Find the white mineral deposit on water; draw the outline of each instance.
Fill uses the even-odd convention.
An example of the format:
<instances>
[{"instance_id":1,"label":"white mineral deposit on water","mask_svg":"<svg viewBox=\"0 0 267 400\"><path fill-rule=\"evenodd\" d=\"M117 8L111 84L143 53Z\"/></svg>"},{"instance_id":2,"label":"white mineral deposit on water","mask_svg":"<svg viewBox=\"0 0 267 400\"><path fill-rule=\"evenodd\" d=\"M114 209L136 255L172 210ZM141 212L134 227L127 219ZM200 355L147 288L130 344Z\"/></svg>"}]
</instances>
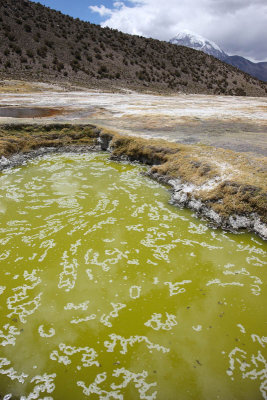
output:
<instances>
[{"instance_id":1,"label":"white mineral deposit on water","mask_svg":"<svg viewBox=\"0 0 267 400\"><path fill-rule=\"evenodd\" d=\"M266 243L248 233L235 235L218 230L211 230L205 222L197 220L188 210L180 210L168 204L169 194L165 188L141 175L142 167L111 162L104 154L63 154L43 157L30 162L25 166L7 170L1 174L0 213L0 397L6 400L54 399L59 400L107 399L212 400L254 400L267 399L267 330Z\"/></svg>"}]
</instances>

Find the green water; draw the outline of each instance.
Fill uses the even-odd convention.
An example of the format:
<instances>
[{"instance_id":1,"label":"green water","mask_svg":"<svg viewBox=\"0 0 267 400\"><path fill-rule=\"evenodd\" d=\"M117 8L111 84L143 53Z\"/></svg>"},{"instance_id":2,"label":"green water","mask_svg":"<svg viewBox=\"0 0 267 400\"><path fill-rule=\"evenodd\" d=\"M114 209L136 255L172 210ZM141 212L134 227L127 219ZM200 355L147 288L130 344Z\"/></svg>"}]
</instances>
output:
<instances>
[{"instance_id":1,"label":"green water","mask_svg":"<svg viewBox=\"0 0 267 400\"><path fill-rule=\"evenodd\" d=\"M141 167L110 162L104 154L65 155L48 156L34 160L26 166L5 171L0 177L1 190L0 205L0 395L7 398L72 400L87 399L149 399L172 400L176 399L215 400L247 399L252 400L267 398L267 331L266 244L255 236L248 234L235 235L210 229L187 210L180 210L168 204L169 194L165 188L140 175Z\"/></svg>"}]
</instances>

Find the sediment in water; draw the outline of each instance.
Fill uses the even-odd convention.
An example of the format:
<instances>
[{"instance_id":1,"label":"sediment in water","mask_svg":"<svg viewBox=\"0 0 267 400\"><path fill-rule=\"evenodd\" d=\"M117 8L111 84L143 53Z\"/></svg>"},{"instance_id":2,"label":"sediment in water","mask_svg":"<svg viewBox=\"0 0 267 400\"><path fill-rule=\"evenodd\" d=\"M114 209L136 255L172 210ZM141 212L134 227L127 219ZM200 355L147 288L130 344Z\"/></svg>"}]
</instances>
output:
<instances>
[{"instance_id":1,"label":"sediment in water","mask_svg":"<svg viewBox=\"0 0 267 400\"><path fill-rule=\"evenodd\" d=\"M263 167L254 160L250 160L246 165L246 157L234 152L222 149L215 149L208 146L186 145L172 143L162 140L149 140L136 137L123 135L90 125L51 124L47 125L10 125L0 126L0 170L9 167L21 165L31 158L54 152L65 152L110 151L112 159L140 162L151 167L147 174L151 178L168 185L172 188L171 203L192 209L199 217L203 217L211 221L215 226L236 232L240 229L247 229L254 232L264 239L267 240L267 192L266 183L267 179L263 161Z\"/></svg>"}]
</instances>

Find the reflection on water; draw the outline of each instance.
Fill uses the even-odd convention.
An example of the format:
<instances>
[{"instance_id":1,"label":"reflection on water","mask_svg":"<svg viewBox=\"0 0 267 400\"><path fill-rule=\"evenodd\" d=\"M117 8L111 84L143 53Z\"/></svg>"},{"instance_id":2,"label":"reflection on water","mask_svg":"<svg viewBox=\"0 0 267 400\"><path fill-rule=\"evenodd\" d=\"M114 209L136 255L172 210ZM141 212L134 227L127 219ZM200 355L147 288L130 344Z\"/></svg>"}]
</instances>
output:
<instances>
[{"instance_id":1,"label":"reflection on water","mask_svg":"<svg viewBox=\"0 0 267 400\"><path fill-rule=\"evenodd\" d=\"M209 229L206 224L194 218L189 211L177 209L167 204L169 195L165 188L139 175L141 167L113 163L103 154L67 155L50 156L34 160L25 167L5 171L1 176L0 221L0 394L7 399L120 399L158 399L162 400L191 399L255 400L267 398L266 244L255 236L247 234L235 235Z\"/></svg>"},{"instance_id":2,"label":"reflection on water","mask_svg":"<svg viewBox=\"0 0 267 400\"><path fill-rule=\"evenodd\" d=\"M8 106L0 107L0 117L19 118L29 118L46 117L53 116L61 113L63 112L59 109L52 108L38 107L26 107Z\"/></svg>"}]
</instances>

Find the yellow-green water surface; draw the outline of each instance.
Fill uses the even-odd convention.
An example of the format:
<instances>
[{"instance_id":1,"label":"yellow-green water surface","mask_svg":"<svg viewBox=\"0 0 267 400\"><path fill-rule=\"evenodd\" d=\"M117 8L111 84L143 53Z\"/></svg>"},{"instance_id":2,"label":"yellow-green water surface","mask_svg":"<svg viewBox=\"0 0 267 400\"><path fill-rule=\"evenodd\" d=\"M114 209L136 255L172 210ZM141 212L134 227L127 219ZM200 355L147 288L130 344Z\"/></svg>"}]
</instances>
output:
<instances>
[{"instance_id":1,"label":"yellow-green water surface","mask_svg":"<svg viewBox=\"0 0 267 400\"><path fill-rule=\"evenodd\" d=\"M246 234L236 235L210 229L187 210L180 210L168 204L169 194L165 188L140 175L141 167L111 162L104 154L63 154L43 157L30 162L27 166L6 170L0 177L1 190L0 205L0 395L8 399L48 399L64 400L97 399L224 400L241 399L254 400L267 398L267 327L266 244L254 235Z\"/></svg>"}]
</instances>

